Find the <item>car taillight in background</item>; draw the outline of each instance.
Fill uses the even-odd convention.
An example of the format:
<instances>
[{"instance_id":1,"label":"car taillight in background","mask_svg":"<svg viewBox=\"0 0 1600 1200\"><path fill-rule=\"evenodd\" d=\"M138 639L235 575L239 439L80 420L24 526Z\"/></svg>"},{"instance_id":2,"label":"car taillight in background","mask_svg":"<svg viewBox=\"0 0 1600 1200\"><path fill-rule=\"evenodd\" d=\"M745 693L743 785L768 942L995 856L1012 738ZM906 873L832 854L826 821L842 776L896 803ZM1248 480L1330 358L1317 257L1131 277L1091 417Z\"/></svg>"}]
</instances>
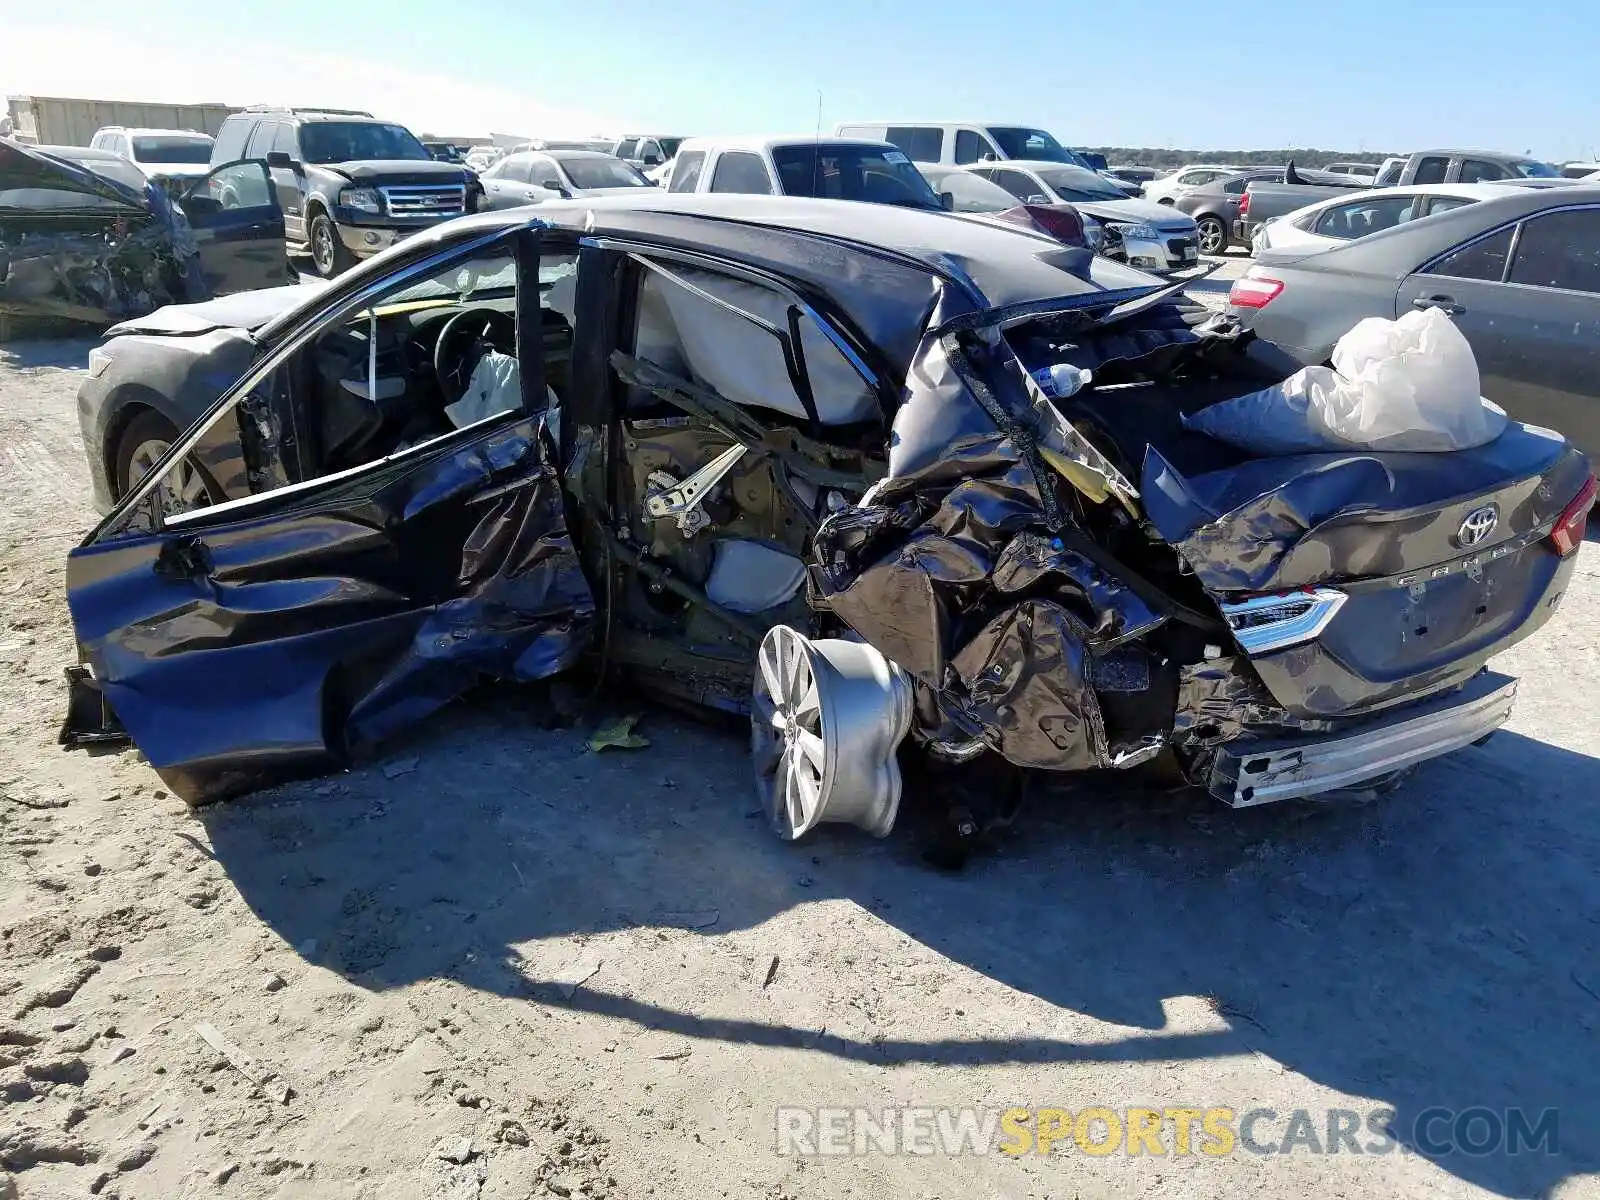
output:
<instances>
[{"instance_id":1,"label":"car taillight in background","mask_svg":"<svg viewBox=\"0 0 1600 1200\"><path fill-rule=\"evenodd\" d=\"M1265 276L1255 276L1247 275L1235 281L1230 289L1228 300L1230 305L1243 308L1260 309L1266 306L1282 292L1284 288L1282 281Z\"/></svg>"},{"instance_id":2,"label":"car taillight in background","mask_svg":"<svg viewBox=\"0 0 1600 1200\"><path fill-rule=\"evenodd\" d=\"M1251 201L1250 193L1246 190L1241 196L1239 203L1239 212L1241 217L1248 215Z\"/></svg>"},{"instance_id":3,"label":"car taillight in background","mask_svg":"<svg viewBox=\"0 0 1600 1200\"><path fill-rule=\"evenodd\" d=\"M1564 558L1576 553L1584 540L1589 512L1596 498L1597 480L1592 475L1581 491L1562 513L1548 538L1559 555Z\"/></svg>"},{"instance_id":4,"label":"car taillight in background","mask_svg":"<svg viewBox=\"0 0 1600 1200\"><path fill-rule=\"evenodd\" d=\"M1027 214L1038 227L1055 239L1069 245L1087 248L1088 244L1083 218L1075 208L1069 206L1053 207L1034 205L1024 205Z\"/></svg>"}]
</instances>

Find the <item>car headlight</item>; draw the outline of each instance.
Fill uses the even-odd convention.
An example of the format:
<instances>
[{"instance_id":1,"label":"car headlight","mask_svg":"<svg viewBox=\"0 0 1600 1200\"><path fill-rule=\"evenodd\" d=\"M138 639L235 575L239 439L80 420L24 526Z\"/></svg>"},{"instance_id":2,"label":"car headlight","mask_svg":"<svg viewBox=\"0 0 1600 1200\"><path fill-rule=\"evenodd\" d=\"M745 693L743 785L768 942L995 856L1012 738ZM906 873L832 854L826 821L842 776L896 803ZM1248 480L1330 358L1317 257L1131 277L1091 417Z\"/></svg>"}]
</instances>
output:
<instances>
[{"instance_id":1,"label":"car headlight","mask_svg":"<svg viewBox=\"0 0 1600 1200\"><path fill-rule=\"evenodd\" d=\"M1091 218L1085 217L1083 221L1085 237L1088 248L1097 253L1104 248L1106 241L1106 235L1105 230L1101 223Z\"/></svg>"},{"instance_id":2,"label":"car headlight","mask_svg":"<svg viewBox=\"0 0 1600 1200\"><path fill-rule=\"evenodd\" d=\"M109 367L113 357L99 348L90 349L88 357L88 376L92 379L100 377Z\"/></svg>"},{"instance_id":3,"label":"car headlight","mask_svg":"<svg viewBox=\"0 0 1600 1200\"><path fill-rule=\"evenodd\" d=\"M381 213L382 209L380 196L374 188L347 188L340 191L338 199L339 205L357 211L376 215Z\"/></svg>"},{"instance_id":4,"label":"car headlight","mask_svg":"<svg viewBox=\"0 0 1600 1200\"><path fill-rule=\"evenodd\" d=\"M1159 234L1152 225L1145 223L1112 223L1112 227L1125 239L1152 240L1159 240Z\"/></svg>"}]
</instances>

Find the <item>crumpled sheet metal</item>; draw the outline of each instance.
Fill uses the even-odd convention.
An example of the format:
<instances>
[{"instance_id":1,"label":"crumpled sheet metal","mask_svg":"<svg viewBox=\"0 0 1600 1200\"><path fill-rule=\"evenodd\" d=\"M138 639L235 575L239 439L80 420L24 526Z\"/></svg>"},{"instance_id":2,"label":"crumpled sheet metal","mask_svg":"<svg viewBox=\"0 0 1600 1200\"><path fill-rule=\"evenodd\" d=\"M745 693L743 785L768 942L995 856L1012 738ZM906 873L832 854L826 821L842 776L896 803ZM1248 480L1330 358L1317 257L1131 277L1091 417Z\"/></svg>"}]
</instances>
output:
<instances>
[{"instance_id":1,"label":"crumpled sheet metal","mask_svg":"<svg viewBox=\"0 0 1600 1200\"><path fill-rule=\"evenodd\" d=\"M89 231L53 233L27 232L0 240L0 314L105 323L143 315L163 305L190 298L185 289L186 265L176 248L171 231L150 223L130 231L125 220L121 226Z\"/></svg>"},{"instance_id":2,"label":"crumpled sheet metal","mask_svg":"<svg viewBox=\"0 0 1600 1200\"><path fill-rule=\"evenodd\" d=\"M1287 713L1278 706L1244 658L1227 656L1182 667L1179 672L1178 699L1173 727L1173 743L1189 749L1207 749L1237 738L1253 726L1271 727L1280 732L1291 721Z\"/></svg>"},{"instance_id":3,"label":"crumpled sheet metal","mask_svg":"<svg viewBox=\"0 0 1600 1200\"><path fill-rule=\"evenodd\" d=\"M197 569L155 557L154 538L135 536L78 549L69 560L70 598L82 645L110 704L146 757L178 795L192 801L215 799L340 766L350 754L414 724L483 678L536 681L573 665L590 640L595 604L567 533L558 474L547 459L536 419L515 424L494 438L402 472L336 511L197 534L185 551Z\"/></svg>"},{"instance_id":4,"label":"crumpled sheet metal","mask_svg":"<svg viewBox=\"0 0 1600 1200\"><path fill-rule=\"evenodd\" d=\"M890 473L861 506L844 509L823 523L814 544L817 589L826 605L860 635L934 692L951 717L1019 766L1072 771L1105 765L1106 731L1093 684L1093 654L1157 625L1162 620L1124 586L1050 534L1031 469L955 372L942 342L929 338L912 366L907 393L890 438Z\"/></svg>"},{"instance_id":5,"label":"crumpled sheet metal","mask_svg":"<svg viewBox=\"0 0 1600 1200\"><path fill-rule=\"evenodd\" d=\"M1467 511L1492 499L1498 506L1501 531L1515 536L1550 524L1582 488L1590 467L1580 452L1543 431L1513 422L1494 443L1445 455L1416 453L1304 454L1250 460L1232 468L1186 479L1152 447L1143 464L1141 493L1147 514L1165 540L1175 547L1203 586L1214 593L1261 592L1308 586L1337 578L1387 577L1449 561L1464 554L1455 536Z\"/></svg>"}]
</instances>

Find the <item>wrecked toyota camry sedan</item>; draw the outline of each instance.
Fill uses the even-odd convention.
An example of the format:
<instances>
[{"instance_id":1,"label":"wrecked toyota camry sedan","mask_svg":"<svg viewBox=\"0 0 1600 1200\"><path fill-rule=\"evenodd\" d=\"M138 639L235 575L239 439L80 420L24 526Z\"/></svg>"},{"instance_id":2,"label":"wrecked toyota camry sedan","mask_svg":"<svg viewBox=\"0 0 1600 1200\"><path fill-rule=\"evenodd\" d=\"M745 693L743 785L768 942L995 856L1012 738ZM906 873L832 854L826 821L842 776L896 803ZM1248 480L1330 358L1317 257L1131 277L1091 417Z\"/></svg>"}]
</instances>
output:
<instances>
[{"instance_id":1,"label":"wrecked toyota camry sedan","mask_svg":"<svg viewBox=\"0 0 1600 1200\"><path fill-rule=\"evenodd\" d=\"M927 213L869 205L745 196L648 196L466 217L406 243L320 290L264 293L252 311L171 307L111 331L81 398L86 444L106 518L69 557L69 601L80 647L66 741L129 736L176 792L194 803L340 767L482 680L542 680L586 661L671 699L750 716L756 782L780 837L839 820L885 835L896 821L906 756L1109 776L1157 761L1234 807L1352 787L1486 738L1508 718L1516 685L1485 662L1548 621L1566 589L1595 488L1587 459L1558 435L1512 422L1489 444L1461 452L1252 455L1188 429L1183 417L1282 380L1299 365L1142 273L1039 236ZM119 432L151 412L184 434L135 478L118 471ZM1051 386L1074 367L1077 391Z\"/></svg>"}]
</instances>

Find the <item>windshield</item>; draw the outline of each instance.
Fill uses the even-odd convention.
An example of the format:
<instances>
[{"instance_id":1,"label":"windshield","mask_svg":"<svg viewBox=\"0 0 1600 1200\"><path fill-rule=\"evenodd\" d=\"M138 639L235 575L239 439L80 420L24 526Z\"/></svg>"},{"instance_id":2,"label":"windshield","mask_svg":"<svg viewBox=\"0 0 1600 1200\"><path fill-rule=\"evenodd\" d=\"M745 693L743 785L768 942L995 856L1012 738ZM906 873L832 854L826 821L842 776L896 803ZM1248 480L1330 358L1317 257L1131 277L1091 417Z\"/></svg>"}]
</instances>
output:
<instances>
[{"instance_id":1,"label":"windshield","mask_svg":"<svg viewBox=\"0 0 1600 1200\"><path fill-rule=\"evenodd\" d=\"M322 164L368 160L433 160L428 151L410 131L398 125L363 122L308 122L300 127L299 136L302 160L309 163Z\"/></svg>"},{"instance_id":2,"label":"windshield","mask_svg":"<svg viewBox=\"0 0 1600 1200\"><path fill-rule=\"evenodd\" d=\"M447 299L464 304L472 300L503 298L515 292L517 269L514 259L504 256L476 260L457 266L388 295L379 303L383 306ZM577 271L577 255L546 255L540 256L539 283L541 295L548 292L557 281Z\"/></svg>"},{"instance_id":3,"label":"windshield","mask_svg":"<svg viewBox=\"0 0 1600 1200\"><path fill-rule=\"evenodd\" d=\"M1086 163L1077 155L1063 146L1050 134L1044 130L1016 127L989 127L987 131L1006 158L1058 162L1087 167Z\"/></svg>"},{"instance_id":4,"label":"windshield","mask_svg":"<svg viewBox=\"0 0 1600 1200\"><path fill-rule=\"evenodd\" d=\"M1069 202L1084 202L1100 200L1121 200L1127 198L1125 193L1092 171L1070 167L1042 169L1036 172L1039 176L1061 200Z\"/></svg>"},{"instance_id":5,"label":"windshield","mask_svg":"<svg viewBox=\"0 0 1600 1200\"><path fill-rule=\"evenodd\" d=\"M212 149L211 138L197 136L137 136L132 139L133 157L139 162L205 165L209 163Z\"/></svg>"},{"instance_id":6,"label":"windshield","mask_svg":"<svg viewBox=\"0 0 1600 1200\"><path fill-rule=\"evenodd\" d=\"M1535 160L1513 160L1510 165L1522 176L1528 178L1563 178L1562 173L1555 167L1547 163Z\"/></svg>"},{"instance_id":7,"label":"windshield","mask_svg":"<svg viewBox=\"0 0 1600 1200\"><path fill-rule=\"evenodd\" d=\"M649 181L632 165L615 158L595 158L591 159L562 159L559 165L574 187L581 189L652 186Z\"/></svg>"},{"instance_id":8,"label":"windshield","mask_svg":"<svg viewBox=\"0 0 1600 1200\"><path fill-rule=\"evenodd\" d=\"M929 184L904 153L893 148L869 144L845 145L835 144L776 146L771 152L783 195L858 201L940 210L941 204Z\"/></svg>"},{"instance_id":9,"label":"windshield","mask_svg":"<svg viewBox=\"0 0 1600 1200\"><path fill-rule=\"evenodd\" d=\"M675 157L681 144L687 139L680 137L660 137L656 139L666 159L671 159Z\"/></svg>"}]
</instances>

